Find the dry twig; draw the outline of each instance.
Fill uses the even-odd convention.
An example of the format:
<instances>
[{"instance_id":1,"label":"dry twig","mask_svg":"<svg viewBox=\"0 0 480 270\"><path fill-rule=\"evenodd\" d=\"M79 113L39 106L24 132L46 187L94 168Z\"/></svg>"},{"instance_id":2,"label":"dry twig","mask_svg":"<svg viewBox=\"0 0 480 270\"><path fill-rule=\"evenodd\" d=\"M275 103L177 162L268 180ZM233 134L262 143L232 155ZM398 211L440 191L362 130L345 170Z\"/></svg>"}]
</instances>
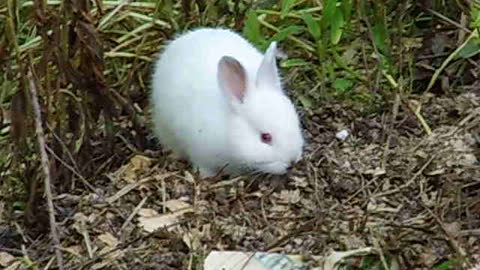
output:
<instances>
[{"instance_id":1,"label":"dry twig","mask_svg":"<svg viewBox=\"0 0 480 270\"><path fill-rule=\"evenodd\" d=\"M50 175L49 162L47 154L43 128L42 127L41 115L40 108L37 95L37 91L33 79L32 73L30 71L27 77L29 81L29 89L31 96L32 103L35 121L36 130L36 134L38 142L41 159L41 163L45 176L44 182L49 214L51 235L55 246L55 250L57 261L58 266L60 270L64 270L62 255L60 249L60 241L57 232L55 217L55 212L53 204L53 197L51 187L51 179Z\"/></svg>"}]
</instances>

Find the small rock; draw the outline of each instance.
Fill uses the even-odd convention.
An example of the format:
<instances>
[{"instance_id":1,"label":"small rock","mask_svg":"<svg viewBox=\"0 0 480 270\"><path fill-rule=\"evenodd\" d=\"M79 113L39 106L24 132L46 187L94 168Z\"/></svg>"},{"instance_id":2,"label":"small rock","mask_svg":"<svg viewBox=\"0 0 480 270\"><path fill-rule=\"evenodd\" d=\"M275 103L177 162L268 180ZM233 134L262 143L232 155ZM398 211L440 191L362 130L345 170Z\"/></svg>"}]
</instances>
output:
<instances>
[{"instance_id":1,"label":"small rock","mask_svg":"<svg viewBox=\"0 0 480 270\"><path fill-rule=\"evenodd\" d=\"M344 140L349 136L349 131L347 129L343 129L345 130L342 130L336 133L336 138L343 141Z\"/></svg>"}]
</instances>

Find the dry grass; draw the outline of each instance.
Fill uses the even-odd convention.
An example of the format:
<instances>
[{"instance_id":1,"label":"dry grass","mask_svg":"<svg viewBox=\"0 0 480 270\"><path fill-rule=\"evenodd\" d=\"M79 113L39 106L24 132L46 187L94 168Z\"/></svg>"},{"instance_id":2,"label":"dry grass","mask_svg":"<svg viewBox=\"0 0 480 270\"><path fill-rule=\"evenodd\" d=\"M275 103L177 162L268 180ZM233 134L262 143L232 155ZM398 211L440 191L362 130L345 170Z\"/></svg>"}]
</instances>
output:
<instances>
[{"instance_id":1,"label":"dry grass","mask_svg":"<svg viewBox=\"0 0 480 270\"><path fill-rule=\"evenodd\" d=\"M436 1L424 1L431 11L417 3L393 4L379 11L383 19L359 8L338 46L323 47L306 32L288 34L281 43L288 60L282 61L285 80L300 109L308 145L303 161L288 175L280 177L264 176L200 180L189 171L189 166L166 156L151 137L149 129L147 94L152 61L161 45L176 33L200 25L232 27L240 31L248 17L248 7L256 9L264 37L279 36L291 25L298 25L305 11L316 18L322 15L321 1L301 1L284 15L281 7L264 0L250 6L250 2L206 1L92 1L7 1L0 4L0 128L0 267L6 267L5 258L10 258L10 269L51 269L57 267L41 185L43 178L30 104L29 84L34 82L39 94L54 195L53 200L65 269L202 269L203 260L210 250L271 251L300 254L312 265L318 265L331 250L350 250L366 247L374 247L373 262L394 268L392 260L402 269L461 269L480 261L480 110L480 93L478 89L478 56L455 58L472 38L466 10L439 8ZM381 44L375 42L378 20L388 21L391 51L383 55ZM336 138L335 133L346 128L350 135L344 142ZM145 228L156 227L168 217L167 228L148 232ZM413 28L406 18L418 18ZM374 263L360 269L374 269ZM33 80L25 75L33 70Z\"/></svg>"}]
</instances>

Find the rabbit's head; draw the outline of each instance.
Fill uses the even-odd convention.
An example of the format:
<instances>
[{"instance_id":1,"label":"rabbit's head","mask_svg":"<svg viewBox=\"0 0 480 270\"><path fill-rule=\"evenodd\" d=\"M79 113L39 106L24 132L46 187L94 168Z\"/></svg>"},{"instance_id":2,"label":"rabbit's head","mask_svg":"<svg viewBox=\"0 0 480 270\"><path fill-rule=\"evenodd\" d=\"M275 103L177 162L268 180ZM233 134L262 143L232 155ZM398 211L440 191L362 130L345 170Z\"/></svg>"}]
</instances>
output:
<instances>
[{"instance_id":1,"label":"rabbit's head","mask_svg":"<svg viewBox=\"0 0 480 270\"><path fill-rule=\"evenodd\" d=\"M228 126L227 130L229 143L231 147L229 155L238 166L258 172L277 174L283 174L296 162L300 159L304 142L300 128L299 118L293 104L283 91L280 77L277 70L276 57L276 43L272 42L267 50L261 63L256 72L255 76L251 77L239 61L229 56L222 57L218 64L218 70L217 77L220 88L224 94L229 108Z\"/></svg>"}]
</instances>

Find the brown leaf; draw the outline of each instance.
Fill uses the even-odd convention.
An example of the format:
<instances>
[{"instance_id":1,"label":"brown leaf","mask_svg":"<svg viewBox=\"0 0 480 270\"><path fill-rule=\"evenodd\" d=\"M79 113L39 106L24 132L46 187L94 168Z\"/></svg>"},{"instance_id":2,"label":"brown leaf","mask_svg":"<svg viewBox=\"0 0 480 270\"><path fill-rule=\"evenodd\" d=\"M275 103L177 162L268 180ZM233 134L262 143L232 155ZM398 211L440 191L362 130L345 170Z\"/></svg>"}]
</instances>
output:
<instances>
[{"instance_id":1,"label":"brown leaf","mask_svg":"<svg viewBox=\"0 0 480 270\"><path fill-rule=\"evenodd\" d=\"M0 252L0 266L5 267L6 267L12 263L15 259L16 258L12 255L6 252Z\"/></svg>"},{"instance_id":2,"label":"brown leaf","mask_svg":"<svg viewBox=\"0 0 480 270\"><path fill-rule=\"evenodd\" d=\"M98 239L110 247L113 248L117 246L119 242L119 240L110 233L108 232L107 232L98 236Z\"/></svg>"}]
</instances>

